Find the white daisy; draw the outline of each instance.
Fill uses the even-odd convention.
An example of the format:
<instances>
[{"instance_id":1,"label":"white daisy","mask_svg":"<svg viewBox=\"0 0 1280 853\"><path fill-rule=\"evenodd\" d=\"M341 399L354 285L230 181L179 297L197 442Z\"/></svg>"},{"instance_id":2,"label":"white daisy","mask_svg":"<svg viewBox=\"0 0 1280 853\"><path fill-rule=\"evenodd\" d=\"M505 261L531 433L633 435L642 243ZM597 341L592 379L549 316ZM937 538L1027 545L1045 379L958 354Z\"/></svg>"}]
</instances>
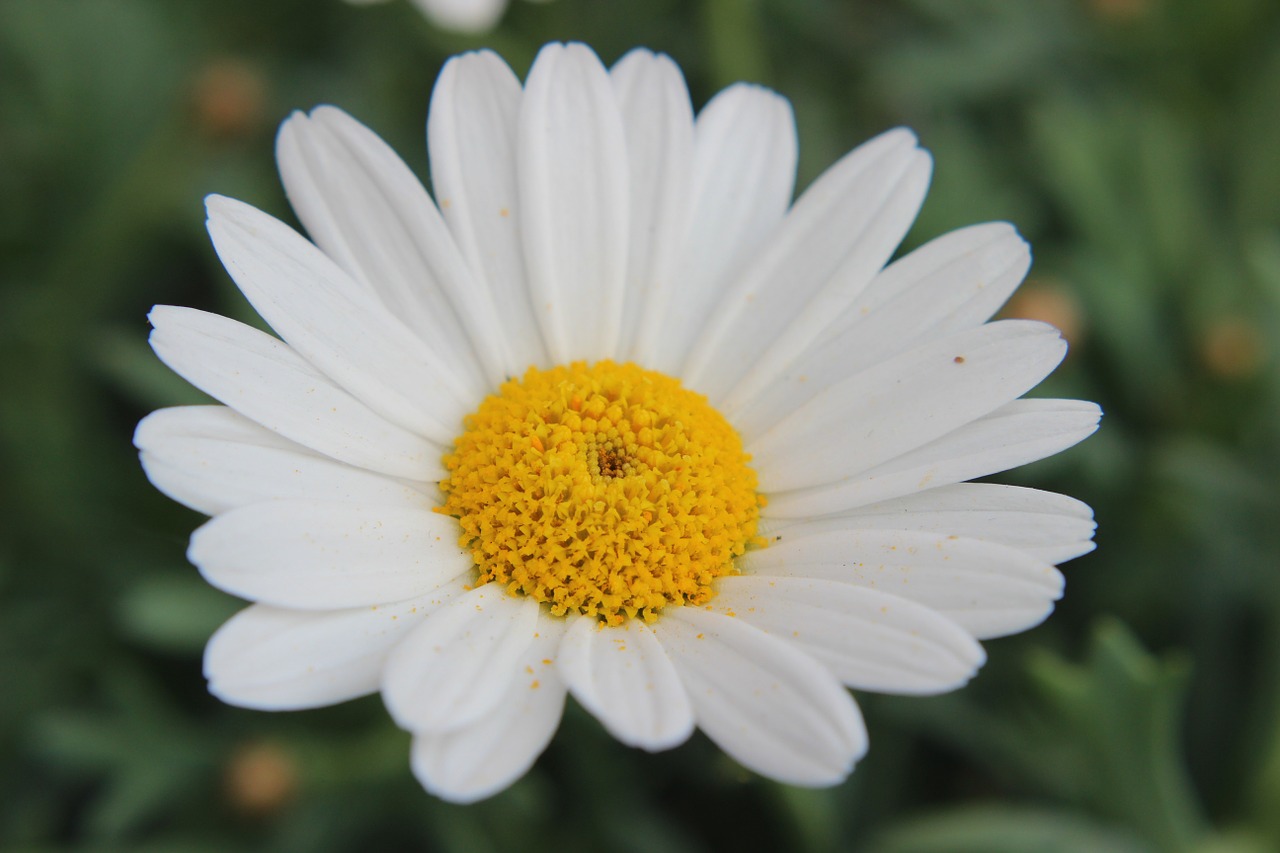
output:
<instances>
[{"instance_id":1,"label":"white daisy","mask_svg":"<svg viewBox=\"0 0 1280 853\"><path fill-rule=\"evenodd\" d=\"M635 50L607 71L587 46L553 44L542 49L524 86L494 53L466 53L444 66L431 101L428 138L434 198L375 134L332 106L290 117L279 132L277 154L288 197L314 243L254 207L216 195L208 200L209 232L227 271L280 339L216 314L158 305L150 342L167 365L226 405L164 409L143 420L135 437L151 482L174 499L214 517L194 533L188 555L211 584L254 602L211 638L204 662L212 693L235 705L272 710L317 707L380 691L396 723L413 733L412 768L429 791L458 802L490 796L524 773L553 736L569 692L623 743L655 751L680 744L697 727L746 768L787 783L828 786L844 779L867 747L863 722L847 688L925 695L961 686L985 660L977 640L1018 632L1043 621L1063 589L1055 564L1091 550L1092 511L1069 497L1024 488L963 482L1054 454L1090 435L1100 414L1091 402L1021 398L1061 361L1066 347L1053 327L1029 321L986 322L1027 273L1029 249L1007 223L980 224L941 237L886 266L924 199L932 163L909 130L888 131L840 159L792 205L796 133L788 101L758 86L736 85L718 94L695 119L680 71L668 57Z\"/></svg>"},{"instance_id":2,"label":"white daisy","mask_svg":"<svg viewBox=\"0 0 1280 853\"><path fill-rule=\"evenodd\" d=\"M508 0L411 0L429 21L442 28L470 33L481 33L493 29L498 23L508 4ZM386 0L345 0L351 5L372 5ZM532 2L546 2L546 0L532 0Z\"/></svg>"}]
</instances>

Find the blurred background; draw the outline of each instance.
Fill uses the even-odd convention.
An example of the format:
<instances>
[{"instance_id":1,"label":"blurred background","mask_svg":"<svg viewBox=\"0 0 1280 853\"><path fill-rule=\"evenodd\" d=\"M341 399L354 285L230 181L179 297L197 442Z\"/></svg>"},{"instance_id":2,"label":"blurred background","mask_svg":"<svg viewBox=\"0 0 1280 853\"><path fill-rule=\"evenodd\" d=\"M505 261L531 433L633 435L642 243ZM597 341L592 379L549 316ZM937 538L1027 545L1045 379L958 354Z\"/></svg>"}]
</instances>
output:
<instances>
[{"instance_id":1,"label":"blurred background","mask_svg":"<svg viewBox=\"0 0 1280 853\"><path fill-rule=\"evenodd\" d=\"M961 0L584 0L512 4L497 29L480 37L438 30L405 0L360 7L333 0L0 0L0 848L5 850L266 851L563 851L864 850L882 853L1069 851L1264 853L1280 849L1280 164L1280 5L1268 0L1042 0L1032 3ZM293 109L334 102L371 125L425 176L424 122L431 84L446 56L492 45L523 76L540 43L584 39L610 64L637 43L671 54L686 71L696 105L739 78L764 83L793 100L800 130L800 187L857 142L896 124L913 126L937 160L932 191L907 247L955 227L993 218L1013 221L1035 247L1034 271L1005 313L1055 322L1073 345L1065 365L1036 393L1099 400L1106 413L1101 432L1074 450L1001 479L1066 492L1090 502L1098 516L1097 552L1067 565L1067 596L1045 626L987 644L991 662L967 690L930 700L863 696L872 750L847 784L824 792L792 789L747 774L701 737L659 756L623 748L575 705L537 768L508 791L475 807L452 807L426 795L408 772L407 741L374 697L330 709L278 715L231 709L207 695L199 666L204 640L239 604L205 585L184 559L185 539L202 518L161 497L144 479L129 441L136 421L151 409L201 399L150 355L145 314L153 303L185 304L247 319L251 315L207 244L201 197L216 190L291 220L271 159L275 127Z\"/></svg>"}]
</instances>

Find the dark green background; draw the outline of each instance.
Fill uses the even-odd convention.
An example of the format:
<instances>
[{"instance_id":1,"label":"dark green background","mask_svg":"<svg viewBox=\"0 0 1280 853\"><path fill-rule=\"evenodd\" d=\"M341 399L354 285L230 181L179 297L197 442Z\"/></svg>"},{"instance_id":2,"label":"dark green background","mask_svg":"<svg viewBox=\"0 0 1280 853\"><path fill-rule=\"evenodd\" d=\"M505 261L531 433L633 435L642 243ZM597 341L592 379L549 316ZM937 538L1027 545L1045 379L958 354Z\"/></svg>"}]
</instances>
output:
<instances>
[{"instance_id":1,"label":"dark green background","mask_svg":"<svg viewBox=\"0 0 1280 853\"><path fill-rule=\"evenodd\" d=\"M530 850L535 851L864 850L888 853L1087 851L1262 853L1280 848L1280 383L1276 362L1280 304L1280 5L1262 0L1039 0L1035 2L770 0L563 0L544 6L516 1L499 30L479 40L436 31L404 0L362 9L331 0L0 0L0 792L0 848L7 850ZM763 82L793 100L801 135L801 186L858 141L897 123L914 127L938 161L932 191L909 244L976 220L1009 219L1032 241L1037 260L1017 313L1056 318L1069 329L1073 353L1039 393L1099 400L1106 413L1101 431L1081 447L1003 479L1072 493L1095 506L1098 552L1067 565L1068 595L1045 626L989 645L990 663L968 689L932 700L864 696L872 752L845 786L820 792L785 788L745 773L702 738L656 757L622 747L574 705L550 749L529 776L495 799L463 809L427 797L408 773L407 743L374 697L327 710L275 715L226 707L205 693L198 660L204 640L237 603L204 585L182 554L198 519L148 486L129 442L134 423L150 409L199 399L149 354L145 313L153 302L186 304L246 318L248 310L217 263L203 230L202 195L216 190L291 220L271 162L273 130L291 109L335 102L380 131L424 175L423 126L431 83L448 54L484 44L497 48L522 75L543 41L585 39L610 63L636 43L668 52L684 67L697 105L737 78Z\"/></svg>"}]
</instances>

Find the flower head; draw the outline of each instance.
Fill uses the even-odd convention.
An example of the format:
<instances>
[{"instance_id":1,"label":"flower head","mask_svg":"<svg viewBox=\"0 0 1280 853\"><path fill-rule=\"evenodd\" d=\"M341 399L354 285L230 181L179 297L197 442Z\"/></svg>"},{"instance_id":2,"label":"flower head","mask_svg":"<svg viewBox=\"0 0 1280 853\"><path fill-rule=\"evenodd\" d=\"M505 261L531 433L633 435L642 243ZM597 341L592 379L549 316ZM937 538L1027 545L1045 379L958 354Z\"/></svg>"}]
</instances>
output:
<instances>
[{"instance_id":1,"label":"flower head","mask_svg":"<svg viewBox=\"0 0 1280 853\"><path fill-rule=\"evenodd\" d=\"M1063 586L1055 564L1091 550L1092 512L1077 500L1027 488L964 482L1062 451L1096 429L1098 407L1078 401L1021 398L1061 361L1066 347L1053 327L1030 321L987 322L1027 273L1030 251L1007 223L956 230L890 263L924 196L932 162L908 130L888 131L841 158L792 204L796 143L790 105L769 90L741 84L719 93L695 118L680 70L665 56L634 50L609 70L582 44L544 47L523 85L494 53L466 53L444 66L431 101L428 138L434 199L377 136L332 106L286 120L276 151L289 199L315 244L259 210L219 196L208 199L209 231L227 270L279 339L217 315L160 305L151 312L153 348L170 367L226 405L159 410L140 423L135 440L150 480L173 498L214 517L194 533L188 555L211 584L255 602L215 633L204 659L212 693L237 706L306 709L380 691L395 722L414 734L412 767L428 790L460 802L493 794L524 773L553 736L569 692L623 743L657 751L681 743L697 726L745 767L787 783L824 786L842 781L867 748L863 722L847 688L924 695L961 686L985 660L979 640L1026 630L1048 615Z\"/></svg>"},{"instance_id":2,"label":"flower head","mask_svg":"<svg viewBox=\"0 0 1280 853\"><path fill-rule=\"evenodd\" d=\"M492 29L497 25L507 5L507 0L412 0L427 19L436 25L445 29L469 33L482 33ZM346 0L353 5L365 5L384 1L382 0Z\"/></svg>"}]
</instances>

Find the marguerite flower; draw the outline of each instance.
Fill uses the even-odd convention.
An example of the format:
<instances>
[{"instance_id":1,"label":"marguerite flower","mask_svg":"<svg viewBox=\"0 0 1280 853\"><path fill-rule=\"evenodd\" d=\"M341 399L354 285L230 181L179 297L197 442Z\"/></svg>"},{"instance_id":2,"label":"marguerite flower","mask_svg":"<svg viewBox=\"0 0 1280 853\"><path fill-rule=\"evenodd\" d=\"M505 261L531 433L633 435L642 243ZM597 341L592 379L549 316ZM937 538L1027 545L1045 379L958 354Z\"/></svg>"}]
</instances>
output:
<instances>
[{"instance_id":1,"label":"marguerite flower","mask_svg":"<svg viewBox=\"0 0 1280 853\"><path fill-rule=\"evenodd\" d=\"M493 29L497 24L506 8L508 0L413 0L414 4L428 20L440 27L461 32L480 33ZM346 0L352 5L368 5L386 0ZM539 3L546 0L534 0Z\"/></svg>"},{"instance_id":2,"label":"marguerite flower","mask_svg":"<svg viewBox=\"0 0 1280 853\"><path fill-rule=\"evenodd\" d=\"M494 53L466 53L443 67L427 122L433 197L375 134L332 106L288 119L276 150L288 197L315 244L264 212L221 196L208 199L209 232L227 270L279 339L224 317L176 306L153 309L151 345L170 368L226 405L162 409L142 421L135 436L148 476L165 494L214 518L194 533L188 555L211 584L254 602L214 634L204 664L213 694L251 709L305 709L380 691L395 722L414 734L411 766L429 791L462 802L494 794L525 772L555 733L568 692L622 742L654 751L679 745L697 727L745 767L787 783L828 786L845 778L868 745L857 706L847 689L930 695L964 684L985 659L978 641L1024 630L1046 618L1063 587L1055 565L1092 549L1089 507L1060 494L964 481L1054 454L1092 433L1100 412L1089 402L1021 398L1061 361L1066 347L1052 326L1026 321L986 322L1028 271L1029 249L1007 223L965 227L888 264L924 197L932 163L908 130L891 130L845 155L791 205L797 142L789 103L756 85L730 86L695 116L679 69L665 56L635 50L607 71L587 46L550 44L540 52L524 86Z\"/></svg>"}]
</instances>

